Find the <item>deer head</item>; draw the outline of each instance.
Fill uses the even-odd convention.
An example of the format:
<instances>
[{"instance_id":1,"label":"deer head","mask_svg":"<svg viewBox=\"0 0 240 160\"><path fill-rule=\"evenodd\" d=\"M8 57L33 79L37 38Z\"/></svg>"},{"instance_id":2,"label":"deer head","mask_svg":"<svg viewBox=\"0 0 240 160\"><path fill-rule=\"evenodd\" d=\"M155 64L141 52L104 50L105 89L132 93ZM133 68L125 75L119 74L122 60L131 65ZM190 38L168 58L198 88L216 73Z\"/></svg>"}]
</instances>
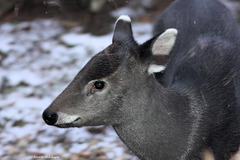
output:
<instances>
[{"instance_id":1,"label":"deer head","mask_svg":"<svg viewBox=\"0 0 240 160\"><path fill-rule=\"evenodd\" d=\"M142 95L150 91L148 84L149 77L154 77L154 73L162 71L165 67L166 60L174 45L176 39L177 31L176 29L169 29L160 35L153 38L143 44L139 45L134 39L131 24L131 19L127 16L122 16L116 21L112 43L112 44L102 51L95 55L77 75L64 91L63 91L43 113L43 118L47 124L59 127L76 127L98 125L116 125L121 123L128 118L127 113L134 112L134 108L130 105L138 101L146 101L141 99ZM156 62L155 57L162 60L160 64Z\"/></svg>"}]
</instances>

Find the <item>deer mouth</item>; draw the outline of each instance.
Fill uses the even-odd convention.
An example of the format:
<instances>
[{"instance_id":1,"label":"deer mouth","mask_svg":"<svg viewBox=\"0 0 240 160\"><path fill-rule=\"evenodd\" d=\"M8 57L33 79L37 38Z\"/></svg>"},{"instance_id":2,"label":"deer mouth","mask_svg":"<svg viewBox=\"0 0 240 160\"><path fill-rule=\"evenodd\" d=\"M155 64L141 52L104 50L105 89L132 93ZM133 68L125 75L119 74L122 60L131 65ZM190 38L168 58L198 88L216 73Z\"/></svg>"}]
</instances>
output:
<instances>
[{"instance_id":1,"label":"deer mouth","mask_svg":"<svg viewBox=\"0 0 240 160\"><path fill-rule=\"evenodd\" d=\"M79 117L75 119L72 123L76 122L82 119Z\"/></svg>"},{"instance_id":2,"label":"deer mouth","mask_svg":"<svg viewBox=\"0 0 240 160\"><path fill-rule=\"evenodd\" d=\"M76 118L74 121L73 121L69 123L56 124L55 126L60 128L64 128L77 127L81 127L82 126L80 120L81 122L81 117Z\"/></svg>"}]
</instances>

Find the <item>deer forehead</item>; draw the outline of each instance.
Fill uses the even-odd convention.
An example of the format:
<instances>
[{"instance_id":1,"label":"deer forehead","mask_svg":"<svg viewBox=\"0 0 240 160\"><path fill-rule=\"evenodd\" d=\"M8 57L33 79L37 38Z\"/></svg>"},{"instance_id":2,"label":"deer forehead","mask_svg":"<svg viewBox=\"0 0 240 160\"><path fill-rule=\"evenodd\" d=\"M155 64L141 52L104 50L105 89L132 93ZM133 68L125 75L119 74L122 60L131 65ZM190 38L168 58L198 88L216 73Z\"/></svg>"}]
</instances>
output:
<instances>
[{"instance_id":1,"label":"deer forehead","mask_svg":"<svg viewBox=\"0 0 240 160\"><path fill-rule=\"evenodd\" d=\"M124 53L112 53L107 49L106 49L93 57L86 65L83 69L84 71L84 79L88 82L92 80L101 79L108 77L109 77L115 73L118 69L122 62L124 58Z\"/></svg>"}]
</instances>

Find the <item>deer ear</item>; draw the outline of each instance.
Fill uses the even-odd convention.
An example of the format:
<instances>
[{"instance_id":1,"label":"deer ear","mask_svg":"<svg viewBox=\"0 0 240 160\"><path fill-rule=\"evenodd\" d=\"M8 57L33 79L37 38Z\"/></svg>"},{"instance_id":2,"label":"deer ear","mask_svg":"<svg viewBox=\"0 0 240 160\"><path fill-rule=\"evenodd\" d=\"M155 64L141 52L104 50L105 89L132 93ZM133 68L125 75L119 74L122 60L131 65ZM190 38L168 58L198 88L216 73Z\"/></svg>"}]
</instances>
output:
<instances>
[{"instance_id":1,"label":"deer ear","mask_svg":"<svg viewBox=\"0 0 240 160\"><path fill-rule=\"evenodd\" d=\"M121 15L123 16L120 16L117 20L115 24L114 33L112 41L113 43L117 42L121 42L131 38L133 39L133 34L132 30L131 21L130 17L126 15Z\"/></svg>"},{"instance_id":2,"label":"deer ear","mask_svg":"<svg viewBox=\"0 0 240 160\"><path fill-rule=\"evenodd\" d=\"M177 37L178 31L176 29L172 28L168 29L160 35L159 36L153 44L152 47L152 54L155 55L169 55L172 50L172 48L173 48Z\"/></svg>"},{"instance_id":3,"label":"deer ear","mask_svg":"<svg viewBox=\"0 0 240 160\"><path fill-rule=\"evenodd\" d=\"M153 55L152 61L148 69L148 73L150 74L160 72L164 70L167 64L169 57L170 52L171 52L173 47L174 47L177 36L178 31L176 29L170 28L172 29L168 29L156 38L157 39L153 42L151 50L152 52L152 57Z\"/></svg>"}]
</instances>

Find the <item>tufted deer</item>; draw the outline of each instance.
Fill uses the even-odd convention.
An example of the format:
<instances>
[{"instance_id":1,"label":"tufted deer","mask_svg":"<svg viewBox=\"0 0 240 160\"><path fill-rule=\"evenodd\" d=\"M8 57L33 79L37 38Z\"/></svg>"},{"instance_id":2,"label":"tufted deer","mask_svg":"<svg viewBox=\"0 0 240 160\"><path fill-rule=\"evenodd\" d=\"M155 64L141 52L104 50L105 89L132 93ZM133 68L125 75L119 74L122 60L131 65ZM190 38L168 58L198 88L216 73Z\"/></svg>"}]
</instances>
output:
<instances>
[{"instance_id":1,"label":"tufted deer","mask_svg":"<svg viewBox=\"0 0 240 160\"><path fill-rule=\"evenodd\" d=\"M238 149L240 141L238 96L237 91L238 73L239 57L237 44L238 29L229 12L220 4L212 0L178 0L173 3L160 17L155 31L161 34L140 45L135 42L132 32L130 18L126 16L122 16L117 20L111 45L92 58L68 86L43 113L43 118L47 124L63 128L102 125L112 125L123 142L142 160L203 160L203 151L210 148L213 152L215 160L228 160ZM165 59L170 55L168 66L164 66L165 62L158 65L155 59ZM217 12L206 16L201 17L201 13L213 12ZM219 6L220 10L210 10ZM220 19L215 21L214 16ZM157 75L164 69L160 76ZM223 17L226 21L221 21ZM163 26L158 26L161 22ZM205 21L210 24L206 25Z\"/></svg>"}]
</instances>

